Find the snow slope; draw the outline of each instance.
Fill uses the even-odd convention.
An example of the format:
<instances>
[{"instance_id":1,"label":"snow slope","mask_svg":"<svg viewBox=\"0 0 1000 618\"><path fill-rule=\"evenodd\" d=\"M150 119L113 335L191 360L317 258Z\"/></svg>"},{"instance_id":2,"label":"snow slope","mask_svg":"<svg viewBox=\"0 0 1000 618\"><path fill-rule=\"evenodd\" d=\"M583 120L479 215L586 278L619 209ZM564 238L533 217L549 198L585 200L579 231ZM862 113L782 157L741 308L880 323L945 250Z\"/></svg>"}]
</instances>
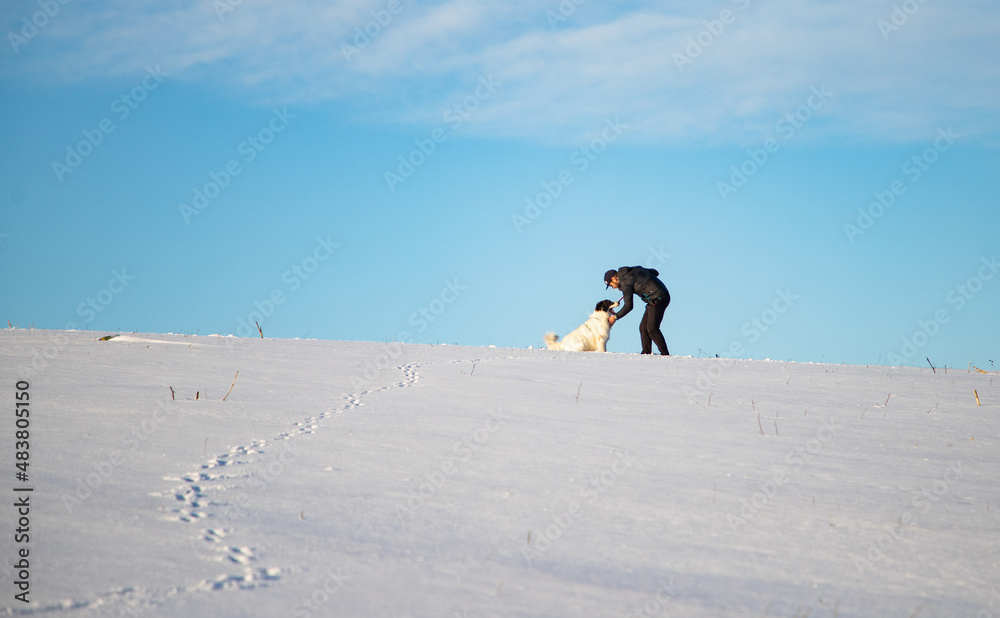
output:
<instances>
[{"instance_id":1,"label":"snow slope","mask_svg":"<svg viewBox=\"0 0 1000 618\"><path fill-rule=\"evenodd\" d=\"M9 330L0 334L0 396L6 400L0 455L5 476L0 579L4 612L75 616L699 616L1000 616L1000 375L973 370L896 368L465 347L133 334L99 342L106 333ZM28 381L31 400L29 481L15 480L14 404L18 380ZM31 486L30 543L16 542L17 513L13 488ZM17 550L30 549L30 605L17 601Z\"/></svg>"}]
</instances>

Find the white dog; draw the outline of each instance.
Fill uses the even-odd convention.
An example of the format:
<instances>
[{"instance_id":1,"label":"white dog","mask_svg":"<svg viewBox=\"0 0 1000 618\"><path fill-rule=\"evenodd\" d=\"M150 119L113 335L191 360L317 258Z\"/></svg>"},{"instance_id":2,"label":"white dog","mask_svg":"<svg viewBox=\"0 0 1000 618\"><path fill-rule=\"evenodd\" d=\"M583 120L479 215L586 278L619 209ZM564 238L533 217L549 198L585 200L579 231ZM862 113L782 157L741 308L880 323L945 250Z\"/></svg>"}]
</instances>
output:
<instances>
[{"instance_id":1,"label":"white dog","mask_svg":"<svg viewBox=\"0 0 1000 618\"><path fill-rule=\"evenodd\" d=\"M545 341L549 350L576 351L591 351L606 352L606 345L610 335L610 309L618 307L618 302L613 302L609 300L603 300L596 304L595 310L583 324L567 335L560 342L558 336L551 332L545 335Z\"/></svg>"}]
</instances>

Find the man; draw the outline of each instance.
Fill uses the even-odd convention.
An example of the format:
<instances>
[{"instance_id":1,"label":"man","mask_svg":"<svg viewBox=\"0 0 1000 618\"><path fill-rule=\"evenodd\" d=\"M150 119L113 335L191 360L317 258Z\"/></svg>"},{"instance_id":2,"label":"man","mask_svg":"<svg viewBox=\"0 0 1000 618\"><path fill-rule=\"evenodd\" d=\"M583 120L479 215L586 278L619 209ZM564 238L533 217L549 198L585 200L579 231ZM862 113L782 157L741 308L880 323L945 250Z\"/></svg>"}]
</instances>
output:
<instances>
[{"instance_id":1,"label":"man","mask_svg":"<svg viewBox=\"0 0 1000 618\"><path fill-rule=\"evenodd\" d=\"M610 317L611 324L628 314L633 309L633 293L638 294L646 304L646 309L640 325L640 331L642 354L651 354L652 343L655 343L661 355L670 355L660 327L664 312L670 301L670 296L666 287L658 278L658 272L654 269L647 269L640 266L622 267L617 270L608 270L603 277L606 285L622 292L624 297L624 306Z\"/></svg>"}]
</instances>

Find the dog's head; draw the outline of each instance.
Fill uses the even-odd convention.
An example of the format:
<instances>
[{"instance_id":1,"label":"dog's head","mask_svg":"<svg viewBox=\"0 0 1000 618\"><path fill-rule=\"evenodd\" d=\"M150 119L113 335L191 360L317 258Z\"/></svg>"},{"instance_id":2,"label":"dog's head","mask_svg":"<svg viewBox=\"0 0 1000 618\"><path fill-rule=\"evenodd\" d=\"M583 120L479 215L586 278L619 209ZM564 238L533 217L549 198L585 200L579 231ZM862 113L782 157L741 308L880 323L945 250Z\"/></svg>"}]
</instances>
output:
<instances>
[{"instance_id":1,"label":"dog's head","mask_svg":"<svg viewBox=\"0 0 1000 618\"><path fill-rule=\"evenodd\" d=\"M602 300L596 304L595 311L610 312L610 309L618 307L619 303L608 300Z\"/></svg>"}]
</instances>

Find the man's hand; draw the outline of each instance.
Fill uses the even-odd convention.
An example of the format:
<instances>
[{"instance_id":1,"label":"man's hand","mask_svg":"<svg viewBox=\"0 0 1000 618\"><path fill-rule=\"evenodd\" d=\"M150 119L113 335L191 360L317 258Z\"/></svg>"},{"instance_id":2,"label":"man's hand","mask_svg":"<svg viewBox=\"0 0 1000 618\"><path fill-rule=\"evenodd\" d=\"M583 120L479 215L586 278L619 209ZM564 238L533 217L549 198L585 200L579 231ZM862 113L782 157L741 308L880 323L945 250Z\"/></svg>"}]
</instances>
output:
<instances>
[{"instance_id":1,"label":"man's hand","mask_svg":"<svg viewBox=\"0 0 1000 618\"><path fill-rule=\"evenodd\" d=\"M613 325L617 319L618 318L614 315L610 315L609 318L609 325Z\"/></svg>"}]
</instances>

